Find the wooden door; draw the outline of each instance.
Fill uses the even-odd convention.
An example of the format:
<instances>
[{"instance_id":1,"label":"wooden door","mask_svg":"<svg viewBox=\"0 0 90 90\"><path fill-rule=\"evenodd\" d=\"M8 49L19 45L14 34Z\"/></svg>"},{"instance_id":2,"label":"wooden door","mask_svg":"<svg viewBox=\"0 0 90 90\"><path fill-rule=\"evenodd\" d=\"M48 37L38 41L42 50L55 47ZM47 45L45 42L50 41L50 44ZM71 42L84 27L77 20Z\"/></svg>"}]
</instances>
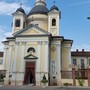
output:
<instances>
[{"instance_id":1,"label":"wooden door","mask_svg":"<svg viewBox=\"0 0 90 90\"><path fill-rule=\"evenodd\" d=\"M35 84L35 62L26 62L26 67L24 79L24 84Z\"/></svg>"}]
</instances>

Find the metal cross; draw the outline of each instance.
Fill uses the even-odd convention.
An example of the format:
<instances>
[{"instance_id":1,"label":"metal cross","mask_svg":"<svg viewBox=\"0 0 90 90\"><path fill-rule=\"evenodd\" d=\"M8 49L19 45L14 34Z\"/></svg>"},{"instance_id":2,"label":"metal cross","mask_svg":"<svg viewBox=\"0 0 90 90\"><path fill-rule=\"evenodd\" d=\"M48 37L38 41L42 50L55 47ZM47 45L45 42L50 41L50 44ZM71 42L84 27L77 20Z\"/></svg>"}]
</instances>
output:
<instances>
[{"instance_id":1,"label":"metal cross","mask_svg":"<svg viewBox=\"0 0 90 90\"><path fill-rule=\"evenodd\" d=\"M56 1L54 0L53 2L55 6L56 2Z\"/></svg>"},{"instance_id":2,"label":"metal cross","mask_svg":"<svg viewBox=\"0 0 90 90\"><path fill-rule=\"evenodd\" d=\"M20 3L20 7L22 7L22 5L24 4Z\"/></svg>"}]
</instances>

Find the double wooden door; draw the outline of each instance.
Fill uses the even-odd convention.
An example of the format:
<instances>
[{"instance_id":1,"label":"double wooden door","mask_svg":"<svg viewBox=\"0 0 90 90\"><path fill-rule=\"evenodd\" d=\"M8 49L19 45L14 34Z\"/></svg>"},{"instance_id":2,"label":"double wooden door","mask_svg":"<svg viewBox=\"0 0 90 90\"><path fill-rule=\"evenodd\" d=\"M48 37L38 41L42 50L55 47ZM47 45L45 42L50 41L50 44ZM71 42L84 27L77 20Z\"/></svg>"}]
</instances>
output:
<instances>
[{"instance_id":1,"label":"double wooden door","mask_svg":"<svg viewBox=\"0 0 90 90\"><path fill-rule=\"evenodd\" d=\"M26 66L24 79L24 84L35 84L35 62L26 62Z\"/></svg>"}]
</instances>

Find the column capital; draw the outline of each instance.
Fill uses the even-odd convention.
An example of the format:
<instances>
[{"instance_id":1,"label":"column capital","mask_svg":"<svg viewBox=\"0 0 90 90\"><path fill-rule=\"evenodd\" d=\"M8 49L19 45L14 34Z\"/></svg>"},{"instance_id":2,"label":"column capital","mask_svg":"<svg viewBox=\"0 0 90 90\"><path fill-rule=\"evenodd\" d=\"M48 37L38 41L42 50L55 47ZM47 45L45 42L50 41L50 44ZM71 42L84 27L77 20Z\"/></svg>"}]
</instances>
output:
<instances>
[{"instance_id":1,"label":"column capital","mask_svg":"<svg viewBox=\"0 0 90 90\"><path fill-rule=\"evenodd\" d=\"M15 42L16 45L19 45L20 42Z\"/></svg>"},{"instance_id":2,"label":"column capital","mask_svg":"<svg viewBox=\"0 0 90 90\"><path fill-rule=\"evenodd\" d=\"M8 47L4 47L4 51L6 49L8 49Z\"/></svg>"},{"instance_id":3,"label":"column capital","mask_svg":"<svg viewBox=\"0 0 90 90\"><path fill-rule=\"evenodd\" d=\"M42 43L42 41L37 41L37 42L40 46Z\"/></svg>"},{"instance_id":4,"label":"column capital","mask_svg":"<svg viewBox=\"0 0 90 90\"><path fill-rule=\"evenodd\" d=\"M49 41L44 41L45 46L46 45L49 44Z\"/></svg>"},{"instance_id":5,"label":"column capital","mask_svg":"<svg viewBox=\"0 0 90 90\"><path fill-rule=\"evenodd\" d=\"M22 41L24 42L21 42L22 45L26 45L26 42Z\"/></svg>"}]
</instances>

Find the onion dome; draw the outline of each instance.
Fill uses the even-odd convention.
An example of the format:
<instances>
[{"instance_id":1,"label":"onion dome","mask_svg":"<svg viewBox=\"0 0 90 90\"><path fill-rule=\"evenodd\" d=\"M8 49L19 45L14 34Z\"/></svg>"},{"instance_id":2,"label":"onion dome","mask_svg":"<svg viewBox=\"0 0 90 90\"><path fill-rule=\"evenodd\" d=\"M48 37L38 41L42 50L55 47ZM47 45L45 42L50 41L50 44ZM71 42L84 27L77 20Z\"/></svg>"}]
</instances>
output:
<instances>
[{"instance_id":1,"label":"onion dome","mask_svg":"<svg viewBox=\"0 0 90 90\"><path fill-rule=\"evenodd\" d=\"M50 8L50 11L55 10L59 11L58 7L54 5Z\"/></svg>"},{"instance_id":2,"label":"onion dome","mask_svg":"<svg viewBox=\"0 0 90 90\"><path fill-rule=\"evenodd\" d=\"M24 15L25 13L25 12L23 8L21 7L17 9L16 12L18 12L18 11L23 13Z\"/></svg>"},{"instance_id":3,"label":"onion dome","mask_svg":"<svg viewBox=\"0 0 90 90\"><path fill-rule=\"evenodd\" d=\"M43 14L47 15L49 11L46 7L47 6L42 5L38 5L34 7L33 7L28 15L29 17L29 15L38 14Z\"/></svg>"}]
</instances>

